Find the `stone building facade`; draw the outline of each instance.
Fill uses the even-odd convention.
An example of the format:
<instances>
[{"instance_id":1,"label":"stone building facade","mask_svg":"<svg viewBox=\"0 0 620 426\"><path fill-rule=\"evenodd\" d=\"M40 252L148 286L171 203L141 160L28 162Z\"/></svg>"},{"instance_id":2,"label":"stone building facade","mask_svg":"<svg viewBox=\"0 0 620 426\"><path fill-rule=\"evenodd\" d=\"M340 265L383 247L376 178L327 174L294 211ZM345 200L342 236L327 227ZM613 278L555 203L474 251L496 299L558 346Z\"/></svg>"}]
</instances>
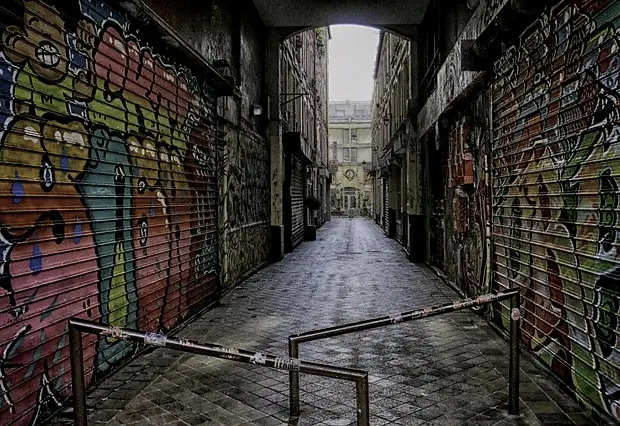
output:
<instances>
[{"instance_id":1,"label":"stone building facade","mask_svg":"<svg viewBox=\"0 0 620 426\"><path fill-rule=\"evenodd\" d=\"M372 157L371 120L371 110L369 102L340 101L329 103L329 142L331 146L330 171L333 176L331 187L331 214L352 216L363 215L372 215L373 205L372 186L370 174Z\"/></svg>"},{"instance_id":2,"label":"stone building facade","mask_svg":"<svg viewBox=\"0 0 620 426\"><path fill-rule=\"evenodd\" d=\"M396 239L407 248L410 235L409 224L416 223L415 218L411 218L415 213L411 194L408 188L413 185L409 174L416 170L409 163L414 161L409 150L417 149L414 140L414 125L412 119L412 80L411 41L390 33L382 32L380 36L374 75L375 82L372 101L372 110L373 180L374 218L389 236Z\"/></svg>"},{"instance_id":3,"label":"stone building facade","mask_svg":"<svg viewBox=\"0 0 620 426\"><path fill-rule=\"evenodd\" d=\"M284 241L285 251L290 252L306 238L312 239L316 228L321 226L328 218L329 183L328 162L328 133L327 128L328 112L328 41L331 36L327 27L302 32L286 39L281 46L281 74L280 87L281 93L280 112L282 120L285 170L283 195L284 211ZM311 209L307 200L312 198L320 202L318 209Z\"/></svg>"}]
</instances>

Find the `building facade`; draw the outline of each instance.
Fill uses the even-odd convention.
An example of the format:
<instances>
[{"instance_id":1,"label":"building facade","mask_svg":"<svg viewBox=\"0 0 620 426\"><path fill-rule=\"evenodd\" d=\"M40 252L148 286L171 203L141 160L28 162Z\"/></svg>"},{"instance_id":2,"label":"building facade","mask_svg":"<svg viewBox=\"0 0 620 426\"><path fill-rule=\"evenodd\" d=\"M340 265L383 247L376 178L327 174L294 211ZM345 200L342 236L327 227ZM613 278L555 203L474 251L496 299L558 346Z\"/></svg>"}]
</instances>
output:
<instances>
[{"instance_id":1,"label":"building facade","mask_svg":"<svg viewBox=\"0 0 620 426\"><path fill-rule=\"evenodd\" d=\"M378 46L374 77L375 81L372 103L372 112L373 180L374 218L389 236L394 238L408 249L410 236L409 223L415 223L412 195L407 187L414 185L408 175L414 170L409 163L413 160L408 149L415 149L414 136L414 127L412 117L411 44L409 40L390 33L381 33Z\"/></svg>"},{"instance_id":2,"label":"building facade","mask_svg":"<svg viewBox=\"0 0 620 426\"><path fill-rule=\"evenodd\" d=\"M372 181L370 175L372 156L370 102L339 101L329 103L329 142L331 146L330 171L333 176L331 186L331 214L352 216L363 215L372 216L373 206Z\"/></svg>"},{"instance_id":3,"label":"building facade","mask_svg":"<svg viewBox=\"0 0 620 426\"><path fill-rule=\"evenodd\" d=\"M431 0L422 24L408 41L384 32L378 54L373 110L373 163L376 219L389 235L408 245L412 260L425 261L466 297L517 287L521 289L522 341L579 399L620 420L620 338L620 274L620 225L617 166L620 162L619 35L620 3L612 1L512 1L502 0L442 2ZM498 304L488 314L499 327L507 328L511 312L508 305ZM408 89L399 86L407 78L407 61L411 78ZM413 257L413 240L421 250ZM409 239L399 223L409 227Z\"/></svg>"},{"instance_id":4,"label":"building facade","mask_svg":"<svg viewBox=\"0 0 620 426\"><path fill-rule=\"evenodd\" d=\"M327 110L328 106L328 41L330 37L329 28L318 28L314 30L302 32L287 39L281 44L281 76L280 87L282 98L280 104L284 150L284 170L283 191L284 213L284 252L290 252L306 238L312 239L315 231L328 219L329 211L328 205L329 193ZM313 208L308 201L313 199L319 202L318 208Z\"/></svg>"}]
</instances>

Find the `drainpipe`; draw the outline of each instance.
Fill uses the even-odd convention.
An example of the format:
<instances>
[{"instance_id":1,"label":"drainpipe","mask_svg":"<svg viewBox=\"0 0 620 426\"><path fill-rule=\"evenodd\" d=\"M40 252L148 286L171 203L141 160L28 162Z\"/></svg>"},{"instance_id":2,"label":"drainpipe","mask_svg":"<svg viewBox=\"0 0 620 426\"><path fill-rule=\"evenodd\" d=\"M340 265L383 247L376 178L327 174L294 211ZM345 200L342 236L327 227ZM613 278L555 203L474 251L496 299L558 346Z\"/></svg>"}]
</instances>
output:
<instances>
[{"instance_id":1,"label":"drainpipe","mask_svg":"<svg viewBox=\"0 0 620 426\"><path fill-rule=\"evenodd\" d=\"M493 136L492 128L493 118L493 108L489 108L488 121L487 129L485 129L487 141L486 152L486 166L485 177L487 185L487 204L484 205L486 221L485 244L486 255L485 264L486 269L485 278L485 285L486 289L481 293L490 292L492 287L492 252L493 248L492 239L492 207L491 209L493 195L491 178L492 156L492 141L490 140ZM488 105L490 105L490 99L485 99L485 103L489 101ZM490 97L487 93L487 98Z\"/></svg>"}]
</instances>

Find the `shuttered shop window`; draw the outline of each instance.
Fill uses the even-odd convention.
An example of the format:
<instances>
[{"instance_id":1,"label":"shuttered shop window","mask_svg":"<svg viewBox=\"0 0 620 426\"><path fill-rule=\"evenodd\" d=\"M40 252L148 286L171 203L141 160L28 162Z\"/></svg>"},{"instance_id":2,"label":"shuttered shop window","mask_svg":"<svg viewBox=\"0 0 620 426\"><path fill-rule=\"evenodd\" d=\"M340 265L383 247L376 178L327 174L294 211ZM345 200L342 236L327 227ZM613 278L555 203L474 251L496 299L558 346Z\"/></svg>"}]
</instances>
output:
<instances>
[{"instance_id":1,"label":"shuttered shop window","mask_svg":"<svg viewBox=\"0 0 620 426\"><path fill-rule=\"evenodd\" d=\"M386 233L387 231L388 233L389 221L388 213L389 209L389 179L384 177L383 182L383 227Z\"/></svg>"},{"instance_id":2,"label":"shuttered shop window","mask_svg":"<svg viewBox=\"0 0 620 426\"><path fill-rule=\"evenodd\" d=\"M496 260L494 279L496 290L517 286L522 289L523 341L574 390L619 419L620 355L618 351L618 312L620 305L620 218L619 211L620 149L619 44L620 3L587 1L560 3L524 33L518 46L509 49L495 65L497 80L493 86L494 139L493 143L494 195L493 230ZM507 327L509 311L505 305L498 313L499 320Z\"/></svg>"},{"instance_id":3,"label":"shuttered shop window","mask_svg":"<svg viewBox=\"0 0 620 426\"><path fill-rule=\"evenodd\" d=\"M24 423L40 420L71 394L67 319L76 316L111 325L144 330L168 330L200 306L215 291L217 186L214 131L210 121L213 99L211 92L189 69L162 57L137 35L124 30L131 27L127 16L104 2L71 1L5 2L0 5L0 31L4 42L0 56L0 357L0 423ZM86 335L83 342L88 382L134 352L134 348L126 342Z\"/></svg>"},{"instance_id":4,"label":"shuttered shop window","mask_svg":"<svg viewBox=\"0 0 620 426\"><path fill-rule=\"evenodd\" d=\"M305 228L304 219L304 168L302 163L298 156L296 155L292 158L293 164L291 176L291 197L292 231L292 246L294 247L303 241Z\"/></svg>"}]
</instances>

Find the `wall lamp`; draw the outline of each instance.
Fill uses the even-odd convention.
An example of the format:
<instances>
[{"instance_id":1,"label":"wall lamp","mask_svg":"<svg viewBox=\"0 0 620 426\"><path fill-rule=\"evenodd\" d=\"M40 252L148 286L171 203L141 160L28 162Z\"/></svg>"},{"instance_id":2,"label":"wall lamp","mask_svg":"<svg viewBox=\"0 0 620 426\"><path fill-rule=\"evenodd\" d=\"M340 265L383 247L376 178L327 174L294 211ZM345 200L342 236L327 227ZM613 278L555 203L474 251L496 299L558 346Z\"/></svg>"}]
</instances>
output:
<instances>
[{"instance_id":1,"label":"wall lamp","mask_svg":"<svg viewBox=\"0 0 620 426\"><path fill-rule=\"evenodd\" d=\"M259 104L255 104L251 106L251 112L253 116L258 116L262 115L263 110L262 106L258 105Z\"/></svg>"}]
</instances>

